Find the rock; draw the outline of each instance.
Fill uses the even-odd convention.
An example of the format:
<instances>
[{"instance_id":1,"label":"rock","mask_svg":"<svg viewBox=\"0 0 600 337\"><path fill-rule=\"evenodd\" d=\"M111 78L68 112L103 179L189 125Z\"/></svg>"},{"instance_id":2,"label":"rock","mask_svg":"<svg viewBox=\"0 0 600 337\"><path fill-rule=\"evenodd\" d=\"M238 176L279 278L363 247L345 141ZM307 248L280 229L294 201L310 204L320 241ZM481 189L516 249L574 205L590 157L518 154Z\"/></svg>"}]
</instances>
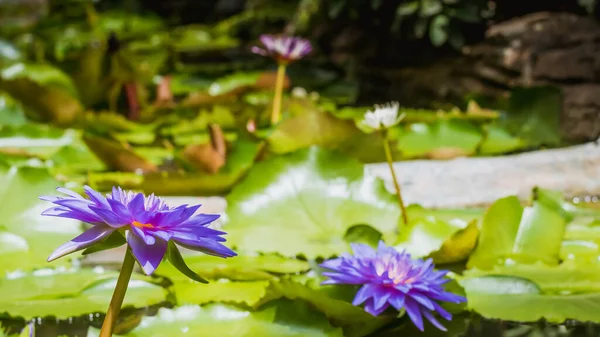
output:
<instances>
[{"instance_id":1,"label":"rock","mask_svg":"<svg viewBox=\"0 0 600 337\"><path fill-rule=\"evenodd\" d=\"M570 198L600 194L600 145L593 142L566 148L536 151L498 157L481 157L459 158L452 160L420 160L394 163L394 166L406 204L417 203L428 208L449 208L484 207L505 196L516 195L523 201L529 200L532 188L538 187L561 191L566 198ZM367 165L366 170L386 180L388 190L393 193L390 174L386 164Z\"/></svg>"},{"instance_id":2,"label":"rock","mask_svg":"<svg viewBox=\"0 0 600 337\"><path fill-rule=\"evenodd\" d=\"M556 86L562 90L563 95L561 131L565 140L583 142L597 139L600 129L600 95L600 23L593 18L566 13L541 12L516 18L491 26L486 33L486 38L483 42L463 48L461 56L439 60L425 67L394 70L384 69L365 69L363 81L387 83L388 91L375 88L365 96L373 95L380 100L399 100L403 105L425 107L434 102L444 102L461 103L467 94L474 93L495 97L508 95L512 88L535 86Z\"/></svg>"}]
</instances>

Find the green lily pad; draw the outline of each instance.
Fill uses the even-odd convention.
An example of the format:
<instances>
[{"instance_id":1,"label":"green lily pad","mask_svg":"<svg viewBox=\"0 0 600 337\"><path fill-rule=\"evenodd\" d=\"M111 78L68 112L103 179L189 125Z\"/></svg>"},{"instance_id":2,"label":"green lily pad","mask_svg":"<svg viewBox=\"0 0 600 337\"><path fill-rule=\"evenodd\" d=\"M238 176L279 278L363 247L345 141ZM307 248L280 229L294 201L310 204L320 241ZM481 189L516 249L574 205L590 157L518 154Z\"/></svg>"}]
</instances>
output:
<instances>
[{"instance_id":1,"label":"green lily pad","mask_svg":"<svg viewBox=\"0 0 600 337\"><path fill-rule=\"evenodd\" d=\"M256 306L267 294L271 281L233 281L226 279L220 280L213 280L206 284L204 284L190 280L176 282L173 287L177 297L177 302L180 305L193 304L205 304L213 302L240 304L250 307Z\"/></svg>"},{"instance_id":2,"label":"green lily pad","mask_svg":"<svg viewBox=\"0 0 600 337\"><path fill-rule=\"evenodd\" d=\"M21 105L11 97L5 93L0 93L0 125L5 126L20 126L26 124L27 120L25 114Z\"/></svg>"},{"instance_id":3,"label":"green lily pad","mask_svg":"<svg viewBox=\"0 0 600 337\"><path fill-rule=\"evenodd\" d=\"M28 123L20 126L8 126L0 127L0 148L16 150L20 151L25 155L38 157L45 159L53 155L63 147L72 144L79 137L76 131L71 129L66 131L48 125Z\"/></svg>"},{"instance_id":4,"label":"green lily pad","mask_svg":"<svg viewBox=\"0 0 600 337\"><path fill-rule=\"evenodd\" d=\"M561 323L568 319L596 322L600 320L600 292L572 295L548 295L540 293L539 287L534 283L525 279L505 276L488 276L461 280L461 285L466 289L468 308L487 318L526 322L533 322L543 318L553 323Z\"/></svg>"},{"instance_id":5,"label":"green lily pad","mask_svg":"<svg viewBox=\"0 0 600 337\"><path fill-rule=\"evenodd\" d=\"M542 190L533 194L543 197L533 201L531 206L523 208L516 197L508 197L500 199L490 206L483 220L479 242L477 247L469 259L467 266L488 269L498 264L503 264L505 260L509 258L528 263L539 261L549 264L558 264L561 244L565 232L567 213L563 205L555 201L550 202L550 196Z\"/></svg>"},{"instance_id":6,"label":"green lily pad","mask_svg":"<svg viewBox=\"0 0 600 337\"><path fill-rule=\"evenodd\" d=\"M579 265L563 264L559 266L548 266L541 263L532 265L519 264L503 266L497 266L490 270L470 269L463 274L467 278L475 278L488 275L519 277L530 281L534 283L546 294L574 294L600 292L600 266L590 265Z\"/></svg>"},{"instance_id":7,"label":"green lily pad","mask_svg":"<svg viewBox=\"0 0 600 337\"><path fill-rule=\"evenodd\" d=\"M547 87L532 87L530 88L518 88L513 91L509 99L507 109L508 113L507 118L499 120L499 125L505 128L513 134L524 140L529 147L538 147L543 145L550 146L555 146L559 145L561 141L560 132L560 113L562 105L561 91L559 88Z\"/></svg>"},{"instance_id":8,"label":"green lily pad","mask_svg":"<svg viewBox=\"0 0 600 337\"><path fill-rule=\"evenodd\" d=\"M185 256L186 264L194 271L206 278L213 279L227 278L234 280L269 280L273 278L273 274L293 274L308 271L310 267L307 261L286 258L275 255L265 255L249 256L243 255L230 259L226 259L204 255ZM168 263L162 263L156 272L157 275L165 276L174 281L189 280L175 268Z\"/></svg>"},{"instance_id":9,"label":"green lily pad","mask_svg":"<svg viewBox=\"0 0 600 337\"><path fill-rule=\"evenodd\" d=\"M77 90L69 76L59 69L48 64L20 63L16 63L1 70L0 77L5 81L12 81L20 79L26 79L41 86L50 86L61 89L68 93L74 97L77 97Z\"/></svg>"},{"instance_id":10,"label":"green lily pad","mask_svg":"<svg viewBox=\"0 0 600 337\"><path fill-rule=\"evenodd\" d=\"M382 315L375 317L369 314L362 308L352 305L351 301L356 293L355 287L349 286L320 286L315 283L320 279L311 277L306 285L290 280L283 279L279 282L272 282L271 292L270 297L277 297L281 296L296 301L305 302L324 314L333 325L343 327L345 337L354 337L365 336L373 332L393 320L394 315Z\"/></svg>"},{"instance_id":11,"label":"green lily pad","mask_svg":"<svg viewBox=\"0 0 600 337\"><path fill-rule=\"evenodd\" d=\"M257 71L255 72L238 72L234 74L223 77L217 80L210 85L208 89L208 93L213 96L223 95L234 92L238 90L243 89L254 86L258 80L262 73L262 72Z\"/></svg>"},{"instance_id":12,"label":"green lily pad","mask_svg":"<svg viewBox=\"0 0 600 337\"><path fill-rule=\"evenodd\" d=\"M258 143L248 140L240 140L234 143L228 155L226 164L216 174L165 172L147 174L142 176L135 173L117 172L94 172L89 175L89 185L97 189L104 190L110 189L115 184L127 189L141 190L147 193L154 193L160 195L193 195L212 196L227 193L241 179L252 166L263 147L263 143Z\"/></svg>"},{"instance_id":13,"label":"green lily pad","mask_svg":"<svg viewBox=\"0 0 600 337\"><path fill-rule=\"evenodd\" d=\"M193 335L197 336L212 335L226 337L251 337L255 336L268 337L343 337L341 329L332 327L321 314L312 310L302 303L298 302L281 301L258 311L250 311L229 305L215 304L201 307L197 306L184 306L173 309L160 309L157 315L153 317L144 317L140 325L125 336L132 337L159 337L168 336L172 337ZM92 331L87 337L98 336L97 332Z\"/></svg>"},{"instance_id":14,"label":"green lily pad","mask_svg":"<svg viewBox=\"0 0 600 337\"><path fill-rule=\"evenodd\" d=\"M34 317L54 316L60 319L77 316L88 313L103 312L107 309L118 275L114 272L108 273L85 270L62 272L54 270L40 270L32 274L0 279L0 311L5 312L13 317L23 317L28 320ZM130 281L125 299L124 306L144 307L166 301L166 290L157 285L144 280L137 276Z\"/></svg>"},{"instance_id":15,"label":"green lily pad","mask_svg":"<svg viewBox=\"0 0 600 337\"><path fill-rule=\"evenodd\" d=\"M522 139L515 137L501 127L494 125L486 126L486 136L479 148L479 152L484 155L488 155L501 154L523 149L526 145Z\"/></svg>"},{"instance_id":16,"label":"green lily pad","mask_svg":"<svg viewBox=\"0 0 600 337\"><path fill-rule=\"evenodd\" d=\"M451 219L442 219L443 215L439 218L436 217L436 211L427 211L417 206L410 206L408 210L409 222L407 227L400 225L400 234L395 245L396 249L406 249L412 256L420 258L432 257L437 264L458 262L466 259L474 249L477 242L479 231L476 216L470 212L466 212L462 216ZM444 217L448 217L447 213Z\"/></svg>"},{"instance_id":17,"label":"green lily pad","mask_svg":"<svg viewBox=\"0 0 600 337\"><path fill-rule=\"evenodd\" d=\"M411 124L408 130L398 138L398 148L402 153L404 158L413 158L429 156L437 159L436 152L444 150L456 152L459 155L471 155L475 153L478 145L482 139L482 135L479 129L473 125L465 121L455 120L440 120L432 124L420 123Z\"/></svg>"},{"instance_id":18,"label":"green lily pad","mask_svg":"<svg viewBox=\"0 0 600 337\"><path fill-rule=\"evenodd\" d=\"M227 198L228 206L226 224L228 232L228 239L239 251L274 253L292 257L299 255L303 255L310 259L331 256L347 251L349 247L344 238L347 230L355 224L369 224L385 235L392 235L397 227L400 212L394 197L385 190L382 181L373 176L364 176L362 165L354 160L334 152L313 147L295 153L266 160L255 165L244 181L239 184Z\"/></svg>"},{"instance_id":19,"label":"green lily pad","mask_svg":"<svg viewBox=\"0 0 600 337\"><path fill-rule=\"evenodd\" d=\"M46 168L26 167L6 167L0 166L0 212L3 216L0 225L4 231L19 236L27 241L27 252L23 251L25 246L20 244L21 240L16 239L11 243L18 246L20 251L17 255L9 251L6 257L0 253L1 258L3 262L0 266L0 272L43 266L47 264L46 259L55 248L81 233L80 223L74 220L42 216L41 212L50 207L48 203L37 199L42 195L52 195L60 184L49 174Z\"/></svg>"},{"instance_id":20,"label":"green lily pad","mask_svg":"<svg viewBox=\"0 0 600 337\"><path fill-rule=\"evenodd\" d=\"M315 145L330 148L336 148L342 143L361 133L352 122L338 119L325 111L321 111L309 101L293 100L289 104L291 117L284 120L279 124L275 128L268 138L269 150L278 154L288 153Z\"/></svg>"}]
</instances>

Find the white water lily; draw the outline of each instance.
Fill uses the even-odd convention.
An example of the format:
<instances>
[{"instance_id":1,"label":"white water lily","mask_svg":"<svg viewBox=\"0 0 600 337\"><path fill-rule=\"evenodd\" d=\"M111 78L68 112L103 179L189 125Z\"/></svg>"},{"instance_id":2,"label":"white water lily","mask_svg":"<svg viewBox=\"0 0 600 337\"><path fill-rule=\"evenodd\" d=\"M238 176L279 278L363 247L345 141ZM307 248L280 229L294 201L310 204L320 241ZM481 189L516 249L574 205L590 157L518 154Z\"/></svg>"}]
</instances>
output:
<instances>
[{"instance_id":1,"label":"white water lily","mask_svg":"<svg viewBox=\"0 0 600 337\"><path fill-rule=\"evenodd\" d=\"M382 129L386 129L395 125L399 123L404 116L405 115L399 115L399 103L393 102L383 105L375 105L374 109L366 112L363 119L360 123L371 129L377 130Z\"/></svg>"}]
</instances>

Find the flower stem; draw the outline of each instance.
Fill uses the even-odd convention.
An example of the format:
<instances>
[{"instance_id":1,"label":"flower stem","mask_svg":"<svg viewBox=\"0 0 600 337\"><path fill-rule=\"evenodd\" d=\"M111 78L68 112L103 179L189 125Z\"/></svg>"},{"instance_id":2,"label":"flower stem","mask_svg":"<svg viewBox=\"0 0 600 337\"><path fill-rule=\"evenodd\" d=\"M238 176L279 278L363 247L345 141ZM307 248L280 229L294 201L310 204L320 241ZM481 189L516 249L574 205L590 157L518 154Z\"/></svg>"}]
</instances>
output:
<instances>
[{"instance_id":1,"label":"flower stem","mask_svg":"<svg viewBox=\"0 0 600 337\"><path fill-rule=\"evenodd\" d=\"M130 250L127 249L119 277L106 315L100 332L99 337L111 337L119 315L124 298L132 273L135 264L135 260Z\"/></svg>"},{"instance_id":2,"label":"flower stem","mask_svg":"<svg viewBox=\"0 0 600 337\"><path fill-rule=\"evenodd\" d=\"M275 94L273 102L273 109L271 119L271 124L274 125L280 121L281 117L281 106L283 90L284 83L285 77L286 65L282 63L283 64L279 64L277 71L275 87Z\"/></svg>"},{"instance_id":3,"label":"flower stem","mask_svg":"<svg viewBox=\"0 0 600 337\"><path fill-rule=\"evenodd\" d=\"M408 225L408 219L406 210L403 199L401 193L399 184L393 166L393 160L388 138L386 130L383 130L383 144L388 165L391 173L399 204L402 213L402 217L404 225Z\"/></svg>"}]
</instances>

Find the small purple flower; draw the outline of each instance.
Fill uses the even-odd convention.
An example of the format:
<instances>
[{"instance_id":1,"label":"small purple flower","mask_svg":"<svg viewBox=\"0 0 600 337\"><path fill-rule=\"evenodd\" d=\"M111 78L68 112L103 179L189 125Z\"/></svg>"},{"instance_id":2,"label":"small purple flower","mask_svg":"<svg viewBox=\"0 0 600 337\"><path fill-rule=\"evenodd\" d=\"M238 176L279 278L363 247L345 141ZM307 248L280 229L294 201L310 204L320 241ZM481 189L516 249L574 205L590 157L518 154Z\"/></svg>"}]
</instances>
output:
<instances>
[{"instance_id":1,"label":"small purple flower","mask_svg":"<svg viewBox=\"0 0 600 337\"><path fill-rule=\"evenodd\" d=\"M340 284L363 285L357 293L353 301L353 305L359 305L365 303L364 310L375 316L379 315L391 306L399 311L404 308L409 317L418 328L423 331L423 316L439 329L446 331L433 315L435 311L446 320L451 320L452 315L441 307L437 302L442 301L457 303L467 301L464 297L445 291L443 285L450 280L445 278L447 271L435 271L432 259L422 260L413 260L408 253L399 251L380 242L377 250L363 244L351 244L354 256L347 253L338 258L326 261L320 266L328 270L322 274L330 278L322 284Z\"/></svg>"},{"instance_id":2,"label":"small purple flower","mask_svg":"<svg viewBox=\"0 0 600 337\"><path fill-rule=\"evenodd\" d=\"M94 225L82 234L61 246L50 255L49 262L74 252L111 241L110 247L96 249L96 251L128 243L132 253L144 271L148 275L153 273L166 255L173 265L189 277L202 279L186 267L178 250L174 244L194 250L221 257L231 257L237 254L220 243L226 240L220 236L226 233L207 227L220 216L215 214L200 214L194 215L201 205L171 207L165 204L164 200L153 195L147 196L129 191L124 191L119 187L113 187L112 193L105 196L85 185L86 198L68 189L58 188L57 190L67 195L66 197L48 196L39 198L51 202L57 206L44 210L43 215L74 219Z\"/></svg>"},{"instance_id":3,"label":"small purple flower","mask_svg":"<svg viewBox=\"0 0 600 337\"><path fill-rule=\"evenodd\" d=\"M312 47L310 41L302 38L277 35L264 34L259 37L265 49L256 46L252 47L251 51L256 54L272 57L281 63L286 64L301 59L312 51Z\"/></svg>"}]
</instances>

